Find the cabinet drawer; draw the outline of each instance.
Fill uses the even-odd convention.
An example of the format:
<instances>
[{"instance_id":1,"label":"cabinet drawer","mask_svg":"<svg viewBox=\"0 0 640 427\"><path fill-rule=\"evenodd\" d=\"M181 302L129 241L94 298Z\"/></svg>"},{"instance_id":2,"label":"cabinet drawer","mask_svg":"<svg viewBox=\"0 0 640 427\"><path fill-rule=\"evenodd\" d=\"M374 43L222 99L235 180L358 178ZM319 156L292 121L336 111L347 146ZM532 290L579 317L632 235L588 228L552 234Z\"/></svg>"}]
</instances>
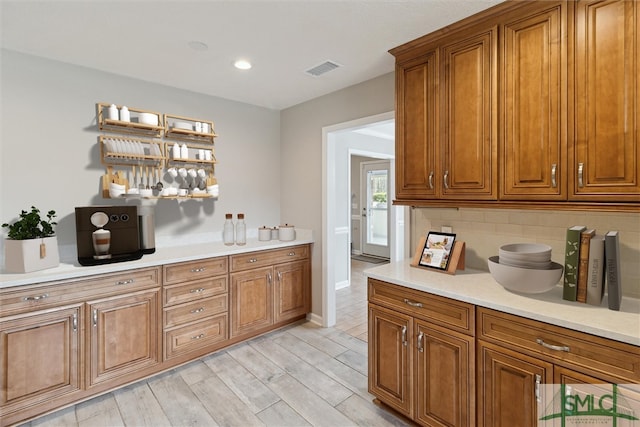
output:
<instances>
[{"instance_id":1,"label":"cabinet drawer","mask_svg":"<svg viewBox=\"0 0 640 427\"><path fill-rule=\"evenodd\" d=\"M428 321L470 335L475 334L475 313L473 305L443 297L372 279L368 279L368 296L369 302L382 305Z\"/></svg>"},{"instance_id":2,"label":"cabinet drawer","mask_svg":"<svg viewBox=\"0 0 640 427\"><path fill-rule=\"evenodd\" d=\"M565 364L573 370L578 366L584 367L589 374L609 380L611 375L632 383L640 383L640 347L532 320L484 308L478 308L478 326L477 334L478 338L498 344L502 346L533 355L560 365Z\"/></svg>"},{"instance_id":3,"label":"cabinet drawer","mask_svg":"<svg viewBox=\"0 0 640 427\"><path fill-rule=\"evenodd\" d=\"M136 291L160 286L160 267L156 268L138 269L112 274L108 274L85 277L81 279L70 280L34 285L28 285L4 289L0 290L0 315L5 316L42 309L104 297L124 292Z\"/></svg>"},{"instance_id":4,"label":"cabinet drawer","mask_svg":"<svg viewBox=\"0 0 640 427\"><path fill-rule=\"evenodd\" d=\"M285 248L272 250L259 251L243 254L230 256L230 265L231 271L239 271L272 265L280 263L301 260L309 257L309 245L302 245Z\"/></svg>"},{"instance_id":5,"label":"cabinet drawer","mask_svg":"<svg viewBox=\"0 0 640 427\"><path fill-rule=\"evenodd\" d=\"M202 299L189 303L165 309L164 316L164 324L165 328L170 328L182 324L199 320L217 314L227 311L228 303L227 294L208 298Z\"/></svg>"},{"instance_id":6,"label":"cabinet drawer","mask_svg":"<svg viewBox=\"0 0 640 427\"><path fill-rule=\"evenodd\" d=\"M216 295L226 293L228 289L227 277L225 276L195 281L179 285L169 286L164 286L164 305L165 307L210 297Z\"/></svg>"},{"instance_id":7,"label":"cabinet drawer","mask_svg":"<svg viewBox=\"0 0 640 427\"><path fill-rule=\"evenodd\" d=\"M225 341L228 337L227 326L227 314L223 314L212 318L210 318L165 332L165 360L179 355L184 353Z\"/></svg>"},{"instance_id":8,"label":"cabinet drawer","mask_svg":"<svg viewBox=\"0 0 640 427\"><path fill-rule=\"evenodd\" d=\"M222 275L226 274L228 270L228 264L227 257L218 257L167 265L163 267L164 271L164 284L173 284L186 281Z\"/></svg>"}]
</instances>

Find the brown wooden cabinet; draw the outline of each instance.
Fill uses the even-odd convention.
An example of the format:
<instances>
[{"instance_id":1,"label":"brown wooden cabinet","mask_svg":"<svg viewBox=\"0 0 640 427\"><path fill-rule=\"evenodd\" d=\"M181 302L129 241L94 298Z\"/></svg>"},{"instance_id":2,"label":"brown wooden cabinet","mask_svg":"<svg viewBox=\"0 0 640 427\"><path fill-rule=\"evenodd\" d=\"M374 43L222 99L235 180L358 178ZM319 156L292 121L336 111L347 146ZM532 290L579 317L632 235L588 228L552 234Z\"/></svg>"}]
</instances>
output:
<instances>
[{"instance_id":1,"label":"brown wooden cabinet","mask_svg":"<svg viewBox=\"0 0 640 427\"><path fill-rule=\"evenodd\" d=\"M638 2L613 0L504 2L478 14L390 50L396 61L396 203L416 206L516 207L554 209L639 210L640 206L640 158L638 149L640 114L640 46Z\"/></svg>"},{"instance_id":2,"label":"brown wooden cabinet","mask_svg":"<svg viewBox=\"0 0 640 427\"><path fill-rule=\"evenodd\" d=\"M422 425L445 426L473 426L475 421L475 343L473 335L473 308L467 304L369 279L369 391L383 403Z\"/></svg>"},{"instance_id":3,"label":"brown wooden cabinet","mask_svg":"<svg viewBox=\"0 0 640 427\"><path fill-rule=\"evenodd\" d=\"M545 401L541 398L544 384L607 383L637 383L640 379L640 350L634 346L554 326L485 308L478 308L477 330L478 346L478 426L536 426L540 417L546 413Z\"/></svg>"},{"instance_id":4,"label":"brown wooden cabinet","mask_svg":"<svg viewBox=\"0 0 640 427\"><path fill-rule=\"evenodd\" d=\"M640 8L637 1L577 1L575 5L575 64L571 73L575 90L575 137L570 164L572 176L570 197L574 200L623 201L640 201L640 158L638 150L640 135L640 78L640 41L639 20Z\"/></svg>"},{"instance_id":5,"label":"brown wooden cabinet","mask_svg":"<svg viewBox=\"0 0 640 427\"><path fill-rule=\"evenodd\" d=\"M193 357L208 353L222 346L229 337L228 326L228 257L217 257L208 259L172 264L163 266L165 280L163 290L163 306L164 360L176 364Z\"/></svg>"},{"instance_id":6,"label":"brown wooden cabinet","mask_svg":"<svg viewBox=\"0 0 640 427\"><path fill-rule=\"evenodd\" d=\"M544 10L536 3L526 9L505 17L506 22L501 25L501 68L502 106L500 168L502 178L500 182L500 200L567 200L566 162L567 144L567 11L568 5L565 1L545 2Z\"/></svg>"},{"instance_id":7,"label":"brown wooden cabinet","mask_svg":"<svg viewBox=\"0 0 640 427\"><path fill-rule=\"evenodd\" d=\"M310 247L307 245L288 248L234 255L230 257L231 272L230 277L230 302L231 306L230 329L231 338L242 336L247 337L261 333L276 325L304 317L310 308L310 263L309 259Z\"/></svg>"},{"instance_id":8,"label":"brown wooden cabinet","mask_svg":"<svg viewBox=\"0 0 640 427\"><path fill-rule=\"evenodd\" d=\"M441 129L441 167L440 172L441 198L452 199L497 200L497 162L497 109L498 105L497 78L497 50L498 34L497 27L492 26L471 32L465 31L450 36L454 40L441 44L441 86L440 90L442 122Z\"/></svg>"},{"instance_id":9,"label":"brown wooden cabinet","mask_svg":"<svg viewBox=\"0 0 640 427\"><path fill-rule=\"evenodd\" d=\"M87 321L88 341L86 357L88 388L107 382L124 382L128 378L135 379L143 369L152 367L160 363L160 342L158 314L160 305L159 288L132 293L129 293L87 303L88 317Z\"/></svg>"},{"instance_id":10,"label":"brown wooden cabinet","mask_svg":"<svg viewBox=\"0 0 640 427\"><path fill-rule=\"evenodd\" d=\"M51 409L74 400L83 388L83 375L81 367L81 351L83 343L83 310L80 304L55 309L24 314L0 319L0 379L2 386L0 390L0 417L4 424L13 423L44 410Z\"/></svg>"}]
</instances>

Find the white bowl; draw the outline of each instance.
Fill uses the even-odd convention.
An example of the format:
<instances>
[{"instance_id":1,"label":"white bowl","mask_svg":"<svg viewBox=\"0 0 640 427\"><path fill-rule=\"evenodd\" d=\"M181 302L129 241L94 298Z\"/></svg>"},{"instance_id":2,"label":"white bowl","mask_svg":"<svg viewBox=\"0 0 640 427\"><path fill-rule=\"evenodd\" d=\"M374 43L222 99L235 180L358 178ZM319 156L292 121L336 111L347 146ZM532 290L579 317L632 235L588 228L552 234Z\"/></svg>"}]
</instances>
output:
<instances>
[{"instance_id":1,"label":"white bowl","mask_svg":"<svg viewBox=\"0 0 640 427\"><path fill-rule=\"evenodd\" d=\"M152 189L148 189L144 188L146 189L140 189L139 192L140 196L143 197L149 197L153 196L153 191Z\"/></svg>"},{"instance_id":2,"label":"white bowl","mask_svg":"<svg viewBox=\"0 0 640 427\"><path fill-rule=\"evenodd\" d=\"M503 257L499 257L499 263L505 265L522 268L537 269L550 269L552 265L552 261L544 261L540 262L534 261L525 261L505 259Z\"/></svg>"},{"instance_id":3,"label":"white bowl","mask_svg":"<svg viewBox=\"0 0 640 427\"><path fill-rule=\"evenodd\" d=\"M488 265L490 273L495 280L506 289L516 292L532 294L547 292L557 285L562 276L563 270L563 265L552 262L551 268L547 269L531 269L514 267L499 263L499 256L493 256L488 259Z\"/></svg>"},{"instance_id":4,"label":"white bowl","mask_svg":"<svg viewBox=\"0 0 640 427\"><path fill-rule=\"evenodd\" d=\"M156 126L158 125L158 115L150 113L146 113L142 112L138 114L138 122L142 124L146 124Z\"/></svg>"},{"instance_id":5,"label":"white bowl","mask_svg":"<svg viewBox=\"0 0 640 427\"><path fill-rule=\"evenodd\" d=\"M193 127L191 123L176 121L175 123L174 121L173 127L177 129L192 130L193 130Z\"/></svg>"},{"instance_id":6,"label":"white bowl","mask_svg":"<svg viewBox=\"0 0 640 427\"><path fill-rule=\"evenodd\" d=\"M535 243L517 243L513 244L502 245L499 249L499 256L504 258L517 259L529 261L549 261L551 257L551 252L552 248L548 245Z\"/></svg>"}]
</instances>

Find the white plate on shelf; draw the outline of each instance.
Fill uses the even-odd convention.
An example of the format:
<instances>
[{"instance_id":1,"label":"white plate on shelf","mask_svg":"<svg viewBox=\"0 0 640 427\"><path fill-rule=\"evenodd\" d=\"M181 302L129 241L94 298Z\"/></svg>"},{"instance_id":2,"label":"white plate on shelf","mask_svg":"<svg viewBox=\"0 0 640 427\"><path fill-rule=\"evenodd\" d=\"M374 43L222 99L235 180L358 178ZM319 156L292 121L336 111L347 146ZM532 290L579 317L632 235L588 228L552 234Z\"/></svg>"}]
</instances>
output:
<instances>
[{"instance_id":1,"label":"white plate on shelf","mask_svg":"<svg viewBox=\"0 0 640 427\"><path fill-rule=\"evenodd\" d=\"M191 123L177 121L173 123L173 127L174 129L189 130L193 130L193 127Z\"/></svg>"}]
</instances>

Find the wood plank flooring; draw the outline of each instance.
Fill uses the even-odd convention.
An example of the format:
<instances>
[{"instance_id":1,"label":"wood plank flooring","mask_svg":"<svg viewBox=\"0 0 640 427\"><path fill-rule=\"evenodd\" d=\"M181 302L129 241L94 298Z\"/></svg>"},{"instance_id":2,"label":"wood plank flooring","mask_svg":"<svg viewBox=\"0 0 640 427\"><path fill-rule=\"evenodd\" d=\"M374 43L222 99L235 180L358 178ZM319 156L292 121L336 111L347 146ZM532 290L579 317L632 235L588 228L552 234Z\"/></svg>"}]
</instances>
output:
<instances>
[{"instance_id":1,"label":"wood plank flooring","mask_svg":"<svg viewBox=\"0 0 640 427\"><path fill-rule=\"evenodd\" d=\"M405 422L375 405L367 389L367 332L366 281L362 271L374 264L352 260L351 287L337 291L337 325L332 328L321 328L308 322L294 325L228 348L183 366L26 423L24 427L49 426L214 426L237 427L268 426L280 427L297 426L406 426Z\"/></svg>"}]
</instances>

